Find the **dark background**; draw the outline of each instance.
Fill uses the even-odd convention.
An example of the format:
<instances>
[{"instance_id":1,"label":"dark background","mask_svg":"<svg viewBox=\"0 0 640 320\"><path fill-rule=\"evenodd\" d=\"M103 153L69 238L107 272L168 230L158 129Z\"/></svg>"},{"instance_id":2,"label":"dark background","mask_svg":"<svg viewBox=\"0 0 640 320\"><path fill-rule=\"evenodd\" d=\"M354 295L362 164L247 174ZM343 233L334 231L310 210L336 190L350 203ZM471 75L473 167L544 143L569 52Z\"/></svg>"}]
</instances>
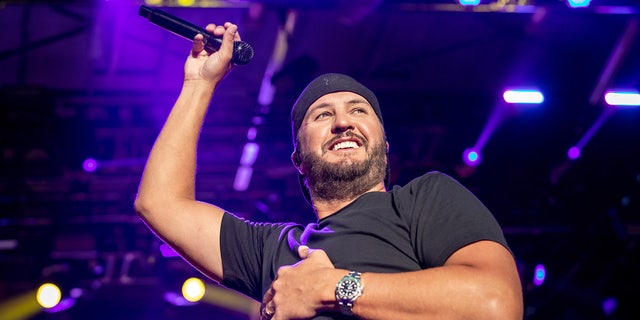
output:
<instances>
[{"instance_id":1,"label":"dark background","mask_svg":"<svg viewBox=\"0 0 640 320\"><path fill-rule=\"evenodd\" d=\"M640 315L637 298L640 264L640 110L611 108L601 100L606 88L640 88L640 40L638 34L640 5L635 1L592 0L591 8L573 10L560 1L507 1L504 7L494 3L465 9L450 1L198 1L189 9L165 0L163 9L199 25L231 21L238 24L243 38L255 48L255 58L249 65L237 67L216 92L201 138L197 191L199 200L212 202L243 217L263 221L315 221L314 213L302 198L290 159L292 149L288 116L295 97L309 80L324 72L345 72L369 86L379 96L390 146L392 184L402 184L423 173L437 169L454 177L474 192L495 214L518 261L524 290L526 319L635 319ZM85 291L74 307L58 313L34 313L33 319L247 319L244 306L233 308L220 296L194 306L176 307L163 299L163 292L174 290L184 278L198 274L180 259L160 256L160 242L136 217L132 205L146 156L180 88L183 64L191 44L137 16L140 0L94 1L0 1L0 240L18 240L0 252L0 305L52 278ZM250 127L256 128L260 149L248 190L236 192L232 186ZM525 108L503 104L501 95L506 86L537 86L545 95L544 104ZM464 166L461 152L474 145L495 110L504 114L483 149L483 162L476 169ZM270 75L270 61L277 35L287 20L291 24L285 58ZM567 153L605 112L611 112L575 161L567 161ZM263 77L275 90L272 103L258 102ZM544 263L548 275L541 287L532 284L535 265ZM81 163L90 157L98 160L97 171L83 172ZM617 301L617 308L607 316L603 310L603 301Z\"/></svg>"}]
</instances>

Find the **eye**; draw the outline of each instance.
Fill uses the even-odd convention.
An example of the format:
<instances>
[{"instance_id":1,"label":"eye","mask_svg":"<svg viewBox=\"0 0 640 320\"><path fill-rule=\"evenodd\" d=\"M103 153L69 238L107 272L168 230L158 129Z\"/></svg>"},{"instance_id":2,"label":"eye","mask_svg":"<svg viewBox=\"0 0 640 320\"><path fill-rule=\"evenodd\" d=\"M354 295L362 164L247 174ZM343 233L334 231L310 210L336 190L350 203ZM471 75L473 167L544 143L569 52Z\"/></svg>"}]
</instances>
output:
<instances>
[{"instance_id":1,"label":"eye","mask_svg":"<svg viewBox=\"0 0 640 320\"><path fill-rule=\"evenodd\" d=\"M330 112L326 111L324 112L323 112L319 114L315 117L315 120L317 120L327 117L331 115Z\"/></svg>"},{"instance_id":2,"label":"eye","mask_svg":"<svg viewBox=\"0 0 640 320\"><path fill-rule=\"evenodd\" d=\"M357 114L365 114L368 112L364 109L366 108L354 108L352 111L352 113Z\"/></svg>"}]
</instances>

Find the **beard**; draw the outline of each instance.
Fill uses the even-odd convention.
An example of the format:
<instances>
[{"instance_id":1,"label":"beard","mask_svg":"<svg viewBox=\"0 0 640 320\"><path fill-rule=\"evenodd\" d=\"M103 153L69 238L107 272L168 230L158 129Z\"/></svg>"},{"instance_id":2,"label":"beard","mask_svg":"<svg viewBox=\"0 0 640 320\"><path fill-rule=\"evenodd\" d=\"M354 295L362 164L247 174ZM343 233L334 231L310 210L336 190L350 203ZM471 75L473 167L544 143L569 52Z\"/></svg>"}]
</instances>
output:
<instances>
[{"instance_id":1,"label":"beard","mask_svg":"<svg viewBox=\"0 0 640 320\"><path fill-rule=\"evenodd\" d=\"M325 201L330 201L351 200L370 190L384 179L387 172L387 148L384 140L379 143L371 146L370 151L366 142L362 147L367 148L368 159L360 161L356 161L346 158L336 162L327 162L316 154L301 152L301 162L308 172L305 178L305 185L310 191L314 199L319 199Z\"/></svg>"}]
</instances>

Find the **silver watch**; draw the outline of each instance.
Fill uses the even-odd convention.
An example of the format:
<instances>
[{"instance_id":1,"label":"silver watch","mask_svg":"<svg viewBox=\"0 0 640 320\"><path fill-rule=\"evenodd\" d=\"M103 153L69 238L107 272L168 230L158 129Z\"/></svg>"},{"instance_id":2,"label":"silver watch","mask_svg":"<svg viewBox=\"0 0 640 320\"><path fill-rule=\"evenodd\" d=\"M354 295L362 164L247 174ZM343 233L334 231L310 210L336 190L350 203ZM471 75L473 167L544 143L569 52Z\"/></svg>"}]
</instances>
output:
<instances>
[{"instance_id":1,"label":"silver watch","mask_svg":"<svg viewBox=\"0 0 640 320\"><path fill-rule=\"evenodd\" d=\"M336 299L341 312L346 315L350 316L354 314L352 310L355 300L362 294L363 288L362 284L360 280L361 276L361 272L351 271L338 282L336 288Z\"/></svg>"}]
</instances>

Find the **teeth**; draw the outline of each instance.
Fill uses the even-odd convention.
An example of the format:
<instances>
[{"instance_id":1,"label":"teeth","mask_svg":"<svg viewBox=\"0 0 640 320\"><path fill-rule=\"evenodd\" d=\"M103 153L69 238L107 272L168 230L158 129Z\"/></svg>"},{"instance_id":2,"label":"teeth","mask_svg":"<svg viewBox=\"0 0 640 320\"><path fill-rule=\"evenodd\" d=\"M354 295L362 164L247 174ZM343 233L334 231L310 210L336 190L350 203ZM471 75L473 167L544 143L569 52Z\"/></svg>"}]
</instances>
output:
<instances>
[{"instance_id":1,"label":"teeth","mask_svg":"<svg viewBox=\"0 0 640 320\"><path fill-rule=\"evenodd\" d=\"M333 148L333 150L338 150L346 148L359 148L358 144L356 142L352 141L346 141L336 144Z\"/></svg>"}]
</instances>

